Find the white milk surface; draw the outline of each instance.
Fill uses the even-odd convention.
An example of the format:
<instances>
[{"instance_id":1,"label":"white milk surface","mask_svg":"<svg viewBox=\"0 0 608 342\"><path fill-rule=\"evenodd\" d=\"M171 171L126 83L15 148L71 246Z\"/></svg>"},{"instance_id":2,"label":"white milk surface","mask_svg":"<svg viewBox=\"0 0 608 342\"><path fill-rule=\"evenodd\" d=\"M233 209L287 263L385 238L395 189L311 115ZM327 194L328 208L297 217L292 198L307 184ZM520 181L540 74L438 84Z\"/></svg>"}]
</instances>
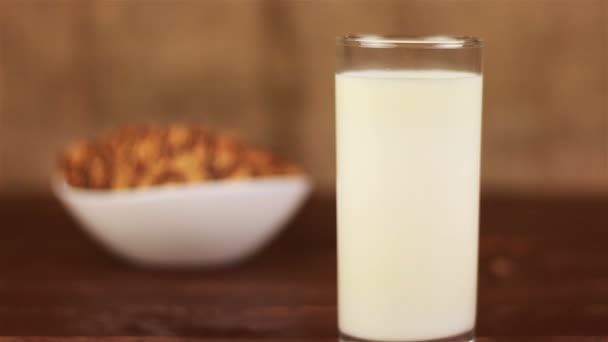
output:
<instances>
[{"instance_id":1,"label":"white milk surface","mask_svg":"<svg viewBox=\"0 0 608 342\"><path fill-rule=\"evenodd\" d=\"M437 70L419 71L395 71L367 70L339 73L336 77L337 162L339 290L339 325L342 333L363 339L393 341L436 339L468 332L474 328L476 302L481 116L482 94L482 76L473 73Z\"/></svg>"}]
</instances>

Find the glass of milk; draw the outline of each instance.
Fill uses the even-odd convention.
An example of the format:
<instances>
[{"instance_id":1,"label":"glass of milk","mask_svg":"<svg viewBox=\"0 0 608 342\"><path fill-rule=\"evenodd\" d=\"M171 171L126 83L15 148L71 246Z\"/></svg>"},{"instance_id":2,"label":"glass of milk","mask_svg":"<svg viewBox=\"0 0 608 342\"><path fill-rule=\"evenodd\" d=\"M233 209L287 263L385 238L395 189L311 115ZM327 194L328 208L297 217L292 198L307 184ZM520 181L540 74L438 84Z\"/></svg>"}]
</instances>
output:
<instances>
[{"instance_id":1,"label":"glass of milk","mask_svg":"<svg viewBox=\"0 0 608 342\"><path fill-rule=\"evenodd\" d=\"M482 93L481 40L471 37L434 36L430 37L394 37L361 35L339 37L335 82L337 141L338 278L339 326L342 341L469 341L474 339L476 304Z\"/></svg>"}]
</instances>

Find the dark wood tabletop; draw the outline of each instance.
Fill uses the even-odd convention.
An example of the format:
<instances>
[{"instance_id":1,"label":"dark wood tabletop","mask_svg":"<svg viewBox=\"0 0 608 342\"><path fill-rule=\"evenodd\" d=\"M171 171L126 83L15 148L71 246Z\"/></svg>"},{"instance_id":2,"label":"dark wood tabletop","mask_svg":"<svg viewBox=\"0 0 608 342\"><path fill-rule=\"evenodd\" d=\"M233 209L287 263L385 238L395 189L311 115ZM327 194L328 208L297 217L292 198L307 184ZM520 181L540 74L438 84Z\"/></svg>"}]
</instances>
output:
<instances>
[{"instance_id":1,"label":"dark wood tabletop","mask_svg":"<svg viewBox=\"0 0 608 342\"><path fill-rule=\"evenodd\" d=\"M116 337L30 337L0 337L0 342L202 342L302 342L339 342L335 337L331 338L282 338L278 339L270 338L215 338L171 337L135 337L131 336L125 337L122 336ZM608 341L608 337L596 336L539 336L531 337L512 336L508 337L479 337L474 340L478 342L604 342Z\"/></svg>"},{"instance_id":2,"label":"dark wood tabletop","mask_svg":"<svg viewBox=\"0 0 608 342\"><path fill-rule=\"evenodd\" d=\"M218 341L336 341L336 297L335 202L332 197L314 196L285 231L269 247L249 261L236 267L211 271L197 270L160 270L135 268L109 255L84 234L56 201L50 198L3 198L0 205L0 336L31 336L4 338L0 341L58 341L74 335L69 341L83 341L82 336L136 336L128 338L95 338L94 341L144 341L139 336L165 336L151 340L171 342L188 341L188 337ZM551 339L557 341L607 341L608 331L608 198L576 196L488 195L482 196L478 317L477 332L482 341L535 341ZM557 336L588 336L578 338Z\"/></svg>"}]
</instances>

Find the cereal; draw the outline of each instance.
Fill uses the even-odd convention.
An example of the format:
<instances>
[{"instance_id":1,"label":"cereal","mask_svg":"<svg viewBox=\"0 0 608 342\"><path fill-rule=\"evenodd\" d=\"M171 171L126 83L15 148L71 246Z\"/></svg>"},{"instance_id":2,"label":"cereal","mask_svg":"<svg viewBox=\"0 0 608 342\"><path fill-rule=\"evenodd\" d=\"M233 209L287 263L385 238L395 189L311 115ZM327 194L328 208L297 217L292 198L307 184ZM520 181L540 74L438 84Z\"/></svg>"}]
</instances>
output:
<instances>
[{"instance_id":1,"label":"cereal","mask_svg":"<svg viewBox=\"0 0 608 342\"><path fill-rule=\"evenodd\" d=\"M63 151L60 168L68 184L81 188L121 190L171 184L192 183L223 179L232 180L260 177L283 176L302 174L302 169L297 165L280 158L269 151L249 145L233 134L212 131L204 127L196 125L177 124L166 127L149 125L127 127L107 134L94 141L82 141L71 144Z\"/></svg>"}]
</instances>

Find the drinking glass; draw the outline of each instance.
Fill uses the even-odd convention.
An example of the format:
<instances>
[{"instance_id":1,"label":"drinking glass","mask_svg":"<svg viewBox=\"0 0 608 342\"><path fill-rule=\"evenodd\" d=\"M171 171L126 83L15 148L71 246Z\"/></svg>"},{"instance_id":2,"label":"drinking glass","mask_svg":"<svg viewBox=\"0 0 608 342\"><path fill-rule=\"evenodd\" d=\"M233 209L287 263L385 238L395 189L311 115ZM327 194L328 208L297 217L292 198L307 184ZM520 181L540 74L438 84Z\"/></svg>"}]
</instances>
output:
<instances>
[{"instance_id":1,"label":"drinking glass","mask_svg":"<svg viewBox=\"0 0 608 342\"><path fill-rule=\"evenodd\" d=\"M337 68L335 77L337 144L338 280L339 327L342 341L473 341L476 310L482 90L482 44L478 38L453 36L407 37L364 35L349 35L337 39Z\"/></svg>"}]
</instances>

